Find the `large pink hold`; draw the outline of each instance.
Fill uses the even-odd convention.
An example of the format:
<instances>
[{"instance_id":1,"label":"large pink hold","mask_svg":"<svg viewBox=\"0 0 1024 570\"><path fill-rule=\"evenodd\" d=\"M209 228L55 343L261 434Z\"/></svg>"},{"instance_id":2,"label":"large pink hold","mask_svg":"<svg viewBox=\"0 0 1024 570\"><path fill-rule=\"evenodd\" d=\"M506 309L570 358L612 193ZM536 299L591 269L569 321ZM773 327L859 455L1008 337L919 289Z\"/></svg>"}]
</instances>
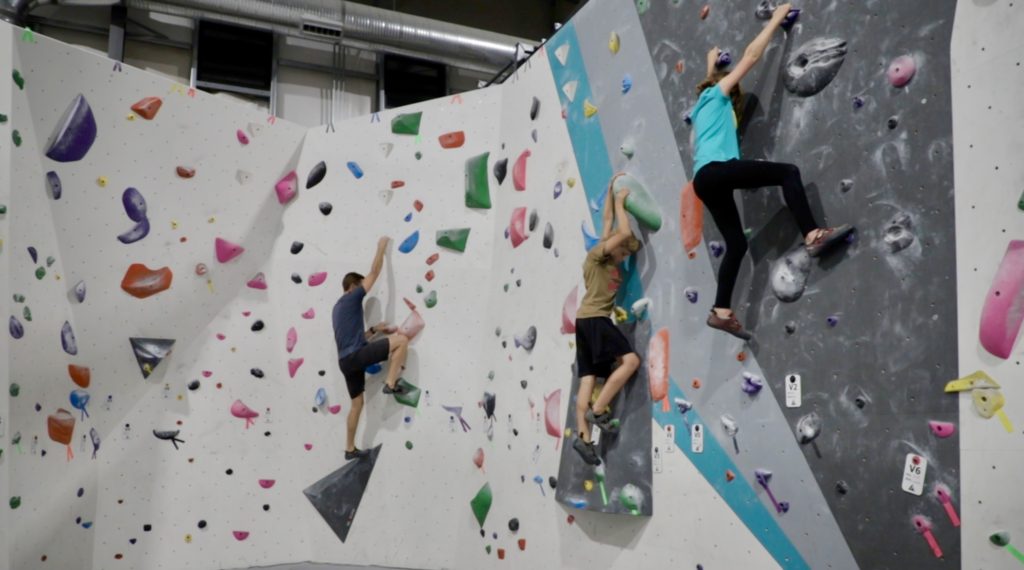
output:
<instances>
[{"instance_id":1,"label":"large pink hold","mask_svg":"<svg viewBox=\"0 0 1024 570\"><path fill-rule=\"evenodd\" d=\"M916 72L916 64L914 59L910 55L905 55L896 58L891 62L887 70L887 76L891 85L895 87L900 88L908 84L912 79Z\"/></svg>"},{"instance_id":2,"label":"large pink hold","mask_svg":"<svg viewBox=\"0 0 1024 570\"><path fill-rule=\"evenodd\" d=\"M237 418L246 419L246 424L245 426L247 430L252 425L254 425L254 418L258 417L259 413L249 407L240 400L235 400L230 409L232 415Z\"/></svg>"},{"instance_id":3,"label":"large pink hold","mask_svg":"<svg viewBox=\"0 0 1024 570\"><path fill-rule=\"evenodd\" d=\"M239 129L236 132L236 137L240 144L244 145L248 145L250 141L246 133L243 130Z\"/></svg>"},{"instance_id":4,"label":"large pink hold","mask_svg":"<svg viewBox=\"0 0 1024 570\"><path fill-rule=\"evenodd\" d=\"M484 452L482 448L478 448L474 453L473 458L473 462L478 469L483 469L483 466L485 457Z\"/></svg>"},{"instance_id":5,"label":"large pink hold","mask_svg":"<svg viewBox=\"0 0 1024 570\"><path fill-rule=\"evenodd\" d=\"M277 480L271 479L259 479L258 482L260 487L264 489L268 489L272 488L275 484Z\"/></svg>"},{"instance_id":6,"label":"large pink hold","mask_svg":"<svg viewBox=\"0 0 1024 570\"><path fill-rule=\"evenodd\" d=\"M308 282L309 286L313 287L318 286L325 282L327 278L328 274L327 272L318 272L313 274L309 276Z\"/></svg>"},{"instance_id":7,"label":"large pink hold","mask_svg":"<svg viewBox=\"0 0 1024 570\"><path fill-rule=\"evenodd\" d=\"M274 186L280 204L285 204L293 199L297 193L297 182L298 180L296 172L292 170Z\"/></svg>"},{"instance_id":8,"label":"large pink hold","mask_svg":"<svg viewBox=\"0 0 1024 570\"><path fill-rule=\"evenodd\" d=\"M295 359L289 359L288 363L289 377L294 378L298 370L304 362L304 358L297 358Z\"/></svg>"},{"instance_id":9,"label":"large pink hold","mask_svg":"<svg viewBox=\"0 0 1024 570\"><path fill-rule=\"evenodd\" d=\"M413 310L399 328L398 332L412 340L425 327L425 323L417 310Z\"/></svg>"},{"instance_id":10,"label":"large pink hold","mask_svg":"<svg viewBox=\"0 0 1024 570\"><path fill-rule=\"evenodd\" d=\"M215 247L216 257L219 262L225 263L239 256L244 252L244 248L239 245L218 237L215 241Z\"/></svg>"},{"instance_id":11,"label":"large pink hold","mask_svg":"<svg viewBox=\"0 0 1024 570\"><path fill-rule=\"evenodd\" d=\"M247 282L247 286L254 289L267 290L267 285L265 276L263 272L260 272Z\"/></svg>"},{"instance_id":12,"label":"large pink hold","mask_svg":"<svg viewBox=\"0 0 1024 570\"><path fill-rule=\"evenodd\" d=\"M545 425L548 435L556 438L556 449L558 449L562 437L562 433L560 425L560 407L561 389L557 389L545 397Z\"/></svg>"},{"instance_id":13,"label":"large pink hold","mask_svg":"<svg viewBox=\"0 0 1024 570\"><path fill-rule=\"evenodd\" d=\"M562 321L561 334L575 334L575 316L577 311L578 295L578 284L569 294L564 301L562 309Z\"/></svg>"},{"instance_id":14,"label":"large pink hold","mask_svg":"<svg viewBox=\"0 0 1024 570\"><path fill-rule=\"evenodd\" d=\"M304 312L303 312L301 316L305 319L313 319L315 316L315 312L313 308L311 308Z\"/></svg>"},{"instance_id":15,"label":"large pink hold","mask_svg":"<svg viewBox=\"0 0 1024 570\"><path fill-rule=\"evenodd\" d=\"M930 421L928 423L930 428L934 435L940 438L947 438L953 435L955 431L955 424L950 422Z\"/></svg>"},{"instance_id":16,"label":"large pink hold","mask_svg":"<svg viewBox=\"0 0 1024 570\"><path fill-rule=\"evenodd\" d=\"M233 531L233 535L235 539L239 541L243 541L248 538L248 537L250 533L247 531Z\"/></svg>"},{"instance_id":17,"label":"large pink hold","mask_svg":"<svg viewBox=\"0 0 1024 570\"><path fill-rule=\"evenodd\" d=\"M509 227L509 233L513 248L518 247L521 243L527 239L526 228L526 216L527 212L525 207L520 207L513 210Z\"/></svg>"},{"instance_id":18,"label":"large pink hold","mask_svg":"<svg viewBox=\"0 0 1024 570\"><path fill-rule=\"evenodd\" d=\"M669 371L670 341L668 328L661 328L649 341L647 361L650 393L653 401L662 401L662 412L670 412L668 397Z\"/></svg>"},{"instance_id":19,"label":"large pink hold","mask_svg":"<svg viewBox=\"0 0 1024 570\"><path fill-rule=\"evenodd\" d=\"M1011 240L986 297L981 317L980 330L980 342L989 353L1003 359L1008 359L1024 320L1024 240Z\"/></svg>"},{"instance_id":20,"label":"large pink hold","mask_svg":"<svg viewBox=\"0 0 1024 570\"><path fill-rule=\"evenodd\" d=\"M524 191L526 188L526 173L527 159L531 156L531 152L528 150L524 150L517 159L514 165L513 172L513 182L515 190L520 191Z\"/></svg>"},{"instance_id":21,"label":"large pink hold","mask_svg":"<svg viewBox=\"0 0 1024 570\"><path fill-rule=\"evenodd\" d=\"M334 404L336 405L332 405L328 408L331 414L336 415L341 412L341 405L339 404Z\"/></svg>"},{"instance_id":22,"label":"large pink hold","mask_svg":"<svg viewBox=\"0 0 1024 570\"><path fill-rule=\"evenodd\" d=\"M297 332L294 327L290 327L287 332L286 339L286 349L288 353L291 353L297 343Z\"/></svg>"}]
</instances>

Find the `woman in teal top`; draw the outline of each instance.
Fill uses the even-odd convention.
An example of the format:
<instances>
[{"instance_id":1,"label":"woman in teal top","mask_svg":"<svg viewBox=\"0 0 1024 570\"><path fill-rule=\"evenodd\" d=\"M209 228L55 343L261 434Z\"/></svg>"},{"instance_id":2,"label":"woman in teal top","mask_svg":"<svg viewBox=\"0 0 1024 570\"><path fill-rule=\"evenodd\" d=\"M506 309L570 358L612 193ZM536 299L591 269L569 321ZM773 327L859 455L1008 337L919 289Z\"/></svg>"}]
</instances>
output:
<instances>
[{"instance_id":1,"label":"woman in teal top","mask_svg":"<svg viewBox=\"0 0 1024 570\"><path fill-rule=\"evenodd\" d=\"M744 329L731 309L731 297L740 266L747 249L747 242L733 196L734 188L751 189L766 186L781 186L787 206L793 214L804 238L808 253L815 258L854 230L849 224L833 228L820 228L810 210L798 167L790 164L740 159L737 130L741 96L738 83L761 57L774 31L780 27L790 10L788 2L776 9L770 22L745 50L743 57L731 72L719 71L714 68L721 51L714 47L708 54L708 76L697 87L699 97L691 117L696 136L694 159L694 191L708 209L726 243L726 250L719 271L716 299L706 324L748 341L752 335Z\"/></svg>"}]
</instances>

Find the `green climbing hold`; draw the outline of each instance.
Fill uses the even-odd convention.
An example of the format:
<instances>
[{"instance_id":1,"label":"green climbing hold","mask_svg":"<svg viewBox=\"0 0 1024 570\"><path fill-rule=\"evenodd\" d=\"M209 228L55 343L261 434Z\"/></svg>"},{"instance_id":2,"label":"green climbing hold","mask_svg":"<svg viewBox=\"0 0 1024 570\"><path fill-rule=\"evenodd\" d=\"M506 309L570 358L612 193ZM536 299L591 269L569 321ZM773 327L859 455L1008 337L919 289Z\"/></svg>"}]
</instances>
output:
<instances>
[{"instance_id":1,"label":"green climbing hold","mask_svg":"<svg viewBox=\"0 0 1024 570\"><path fill-rule=\"evenodd\" d=\"M494 380L495 376L495 373L492 369L488 374L488 379L490 380Z\"/></svg>"},{"instance_id":2,"label":"green climbing hold","mask_svg":"<svg viewBox=\"0 0 1024 570\"><path fill-rule=\"evenodd\" d=\"M470 228L457 228L459 229L438 230L436 236L436 245L455 251L464 252L467 244L470 232Z\"/></svg>"},{"instance_id":3,"label":"green climbing hold","mask_svg":"<svg viewBox=\"0 0 1024 570\"><path fill-rule=\"evenodd\" d=\"M8 116L4 114L0 113L0 124L3 124L7 122L8 120Z\"/></svg>"},{"instance_id":4,"label":"green climbing hold","mask_svg":"<svg viewBox=\"0 0 1024 570\"><path fill-rule=\"evenodd\" d=\"M504 285L504 292L508 292L509 290L509 284L507 283L505 284Z\"/></svg>"},{"instance_id":5,"label":"green climbing hold","mask_svg":"<svg viewBox=\"0 0 1024 570\"><path fill-rule=\"evenodd\" d=\"M26 297L22 294L16 293L13 296L13 300L17 303L21 303L25 301Z\"/></svg>"},{"instance_id":6,"label":"green climbing hold","mask_svg":"<svg viewBox=\"0 0 1024 570\"><path fill-rule=\"evenodd\" d=\"M0 204L0 215L6 214L7 212L7 206L4 204Z\"/></svg>"},{"instance_id":7,"label":"green climbing hold","mask_svg":"<svg viewBox=\"0 0 1024 570\"><path fill-rule=\"evenodd\" d=\"M35 275L38 280L42 280L45 276L46 275L46 271L44 267L41 266L36 269L35 274Z\"/></svg>"},{"instance_id":8,"label":"green climbing hold","mask_svg":"<svg viewBox=\"0 0 1024 570\"><path fill-rule=\"evenodd\" d=\"M422 285L418 284L416 286L416 291L417 293L421 293L423 292L423 288Z\"/></svg>"},{"instance_id":9,"label":"green climbing hold","mask_svg":"<svg viewBox=\"0 0 1024 570\"><path fill-rule=\"evenodd\" d=\"M1018 208L1022 211L1024 211L1024 192L1022 192L1021 196L1018 203Z\"/></svg>"},{"instance_id":10,"label":"green climbing hold","mask_svg":"<svg viewBox=\"0 0 1024 570\"><path fill-rule=\"evenodd\" d=\"M21 505L21 497L19 496L12 496L9 503L11 509L16 509L20 507Z\"/></svg>"},{"instance_id":11,"label":"green climbing hold","mask_svg":"<svg viewBox=\"0 0 1024 570\"><path fill-rule=\"evenodd\" d=\"M468 208L491 209L491 204L487 167L489 152L471 158L466 161L465 170L465 204Z\"/></svg>"},{"instance_id":12,"label":"green climbing hold","mask_svg":"<svg viewBox=\"0 0 1024 570\"><path fill-rule=\"evenodd\" d=\"M412 384L403 378L399 378L398 385L404 389L401 393L395 393L394 396L395 400L400 404L414 408L418 407L421 391L418 387Z\"/></svg>"},{"instance_id":13,"label":"green climbing hold","mask_svg":"<svg viewBox=\"0 0 1024 570\"><path fill-rule=\"evenodd\" d=\"M649 10L650 6L650 0L636 0L636 7L639 15L643 15Z\"/></svg>"},{"instance_id":14,"label":"green climbing hold","mask_svg":"<svg viewBox=\"0 0 1024 570\"><path fill-rule=\"evenodd\" d=\"M484 524L493 500L492 492L489 483L485 483L471 501L470 505L475 516L481 528Z\"/></svg>"},{"instance_id":15,"label":"green climbing hold","mask_svg":"<svg viewBox=\"0 0 1024 570\"><path fill-rule=\"evenodd\" d=\"M16 383L12 383L9 387L9 392L11 397L18 397L20 393L20 385Z\"/></svg>"},{"instance_id":16,"label":"green climbing hold","mask_svg":"<svg viewBox=\"0 0 1024 570\"><path fill-rule=\"evenodd\" d=\"M47 267L51 267L55 262L55 258L52 256L48 256L46 259L46 265Z\"/></svg>"},{"instance_id":17,"label":"green climbing hold","mask_svg":"<svg viewBox=\"0 0 1024 570\"><path fill-rule=\"evenodd\" d=\"M437 304L437 293L434 289L428 293L424 299L424 302L427 308L434 308Z\"/></svg>"},{"instance_id":18,"label":"green climbing hold","mask_svg":"<svg viewBox=\"0 0 1024 570\"><path fill-rule=\"evenodd\" d=\"M16 85L22 90L24 89L25 81L24 77L21 74L19 70L16 69L12 71L12 78Z\"/></svg>"},{"instance_id":19,"label":"green climbing hold","mask_svg":"<svg viewBox=\"0 0 1024 570\"><path fill-rule=\"evenodd\" d=\"M627 189L631 192L626 199L625 206L626 210L635 217L640 224L653 231L658 231L662 225L662 216L660 208L656 201L641 183L629 174L624 174L615 179L613 189L616 194L623 189Z\"/></svg>"},{"instance_id":20,"label":"green climbing hold","mask_svg":"<svg viewBox=\"0 0 1024 570\"><path fill-rule=\"evenodd\" d=\"M418 135L421 121L422 112L401 114L392 119L391 126L392 134Z\"/></svg>"},{"instance_id":21,"label":"green climbing hold","mask_svg":"<svg viewBox=\"0 0 1024 570\"><path fill-rule=\"evenodd\" d=\"M23 316L25 320L31 322L32 320L32 316L30 308L26 305L23 310Z\"/></svg>"},{"instance_id":22,"label":"green climbing hold","mask_svg":"<svg viewBox=\"0 0 1024 570\"><path fill-rule=\"evenodd\" d=\"M421 160L422 158L422 152L418 151L415 154L416 161L417 160Z\"/></svg>"},{"instance_id":23,"label":"green climbing hold","mask_svg":"<svg viewBox=\"0 0 1024 570\"><path fill-rule=\"evenodd\" d=\"M991 543L997 546L1003 547L1007 546L1010 542L1010 537L1008 532L1002 531L1004 532L998 532L990 535L989 539Z\"/></svg>"},{"instance_id":24,"label":"green climbing hold","mask_svg":"<svg viewBox=\"0 0 1024 570\"><path fill-rule=\"evenodd\" d=\"M485 546L485 550L488 555L490 555L492 551L492 546L488 544L488 545Z\"/></svg>"},{"instance_id":25,"label":"green climbing hold","mask_svg":"<svg viewBox=\"0 0 1024 570\"><path fill-rule=\"evenodd\" d=\"M23 141L19 131L16 129L12 131L12 141L16 147L20 147Z\"/></svg>"},{"instance_id":26,"label":"green climbing hold","mask_svg":"<svg viewBox=\"0 0 1024 570\"><path fill-rule=\"evenodd\" d=\"M413 443L410 441L406 441L405 444L406 449L411 450L413 449Z\"/></svg>"}]
</instances>

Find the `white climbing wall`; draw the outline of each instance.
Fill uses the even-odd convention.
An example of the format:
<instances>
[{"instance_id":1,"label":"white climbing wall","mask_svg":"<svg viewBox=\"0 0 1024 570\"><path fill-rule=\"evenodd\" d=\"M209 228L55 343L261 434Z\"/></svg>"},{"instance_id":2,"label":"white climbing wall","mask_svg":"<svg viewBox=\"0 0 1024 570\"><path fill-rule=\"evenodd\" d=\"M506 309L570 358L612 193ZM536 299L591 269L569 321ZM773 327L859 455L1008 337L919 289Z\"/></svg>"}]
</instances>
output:
<instances>
[{"instance_id":1,"label":"white climbing wall","mask_svg":"<svg viewBox=\"0 0 1024 570\"><path fill-rule=\"evenodd\" d=\"M961 394L961 452L963 569L1021 568L1007 550L992 545L987 538L994 532L1009 531L1012 545L1024 549L1024 503L1016 486L1024 465L1024 387L1020 382L1024 368L1024 342L1019 337L1008 360L990 355L978 342L981 311L997 269L1010 241L1024 239L1024 196L1024 165L1020 160L1020 150L1024 145L1024 114L1018 100L1024 81L1024 40L1019 33L1024 27L1024 2L958 2L951 50L956 201L959 356L962 376L981 369L1001 384L1006 401L1004 412L1014 426L1009 434L997 418L985 420L975 411L969 393Z\"/></svg>"}]
</instances>

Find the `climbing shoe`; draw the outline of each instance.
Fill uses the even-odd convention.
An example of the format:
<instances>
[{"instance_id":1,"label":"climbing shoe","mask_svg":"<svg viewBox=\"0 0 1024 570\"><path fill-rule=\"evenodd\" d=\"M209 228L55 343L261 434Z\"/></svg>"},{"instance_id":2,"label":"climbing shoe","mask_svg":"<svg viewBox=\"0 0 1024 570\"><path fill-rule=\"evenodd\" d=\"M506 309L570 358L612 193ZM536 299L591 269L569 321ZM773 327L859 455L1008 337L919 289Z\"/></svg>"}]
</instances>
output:
<instances>
[{"instance_id":1,"label":"climbing shoe","mask_svg":"<svg viewBox=\"0 0 1024 570\"><path fill-rule=\"evenodd\" d=\"M751 339L752 335L748 331L744 330L742 326L736 318L734 314L727 318L720 317L712 310L707 320L707 325L712 328L720 330L743 340L747 341Z\"/></svg>"},{"instance_id":2,"label":"climbing shoe","mask_svg":"<svg viewBox=\"0 0 1024 570\"><path fill-rule=\"evenodd\" d=\"M806 245L807 253L812 257L818 257L835 245L846 238L855 228L848 224L843 224L833 228L824 228L821 232L811 243Z\"/></svg>"},{"instance_id":3,"label":"climbing shoe","mask_svg":"<svg viewBox=\"0 0 1024 570\"><path fill-rule=\"evenodd\" d=\"M351 451L345 451L345 460L360 459L369 456L370 452L369 450L363 450L355 448Z\"/></svg>"},{"instance_id":4,"label":"climbing shoe","mask_svg":"<svg viewBox=\"0 0 1024 570\"><path fill-rule=\"evenodd\" d=\"M393 388L385 384L382 390L384 394L401 394L405 393L405 389L401 385L396 383L396 386Z\"/></svg>"},{"instance_id":5,"label":"climbing shoe","mask_svg":"<svg viewBox=\"0 0 1024 570\"><path fill-rule=\"evenodd\" d=\"M577 436L573 444L573 449L578 452L585 463L594 466L600 465L601 461L596 452L592 443L587 442Z\"/></svg>"},{"instance_id":6,"label":"climbing shoe","mask_svg":"<svg viewBox=\"0 0 1024 570\"><path fill-rule=\"evenodd\" d=\"M616 433L619 428L619 420L612 417L610 410L602 414L596 414L592 408L588 408L585 417L586 421L591 424L597 424L603 432Z\"/></svg>"}]
</instances>

